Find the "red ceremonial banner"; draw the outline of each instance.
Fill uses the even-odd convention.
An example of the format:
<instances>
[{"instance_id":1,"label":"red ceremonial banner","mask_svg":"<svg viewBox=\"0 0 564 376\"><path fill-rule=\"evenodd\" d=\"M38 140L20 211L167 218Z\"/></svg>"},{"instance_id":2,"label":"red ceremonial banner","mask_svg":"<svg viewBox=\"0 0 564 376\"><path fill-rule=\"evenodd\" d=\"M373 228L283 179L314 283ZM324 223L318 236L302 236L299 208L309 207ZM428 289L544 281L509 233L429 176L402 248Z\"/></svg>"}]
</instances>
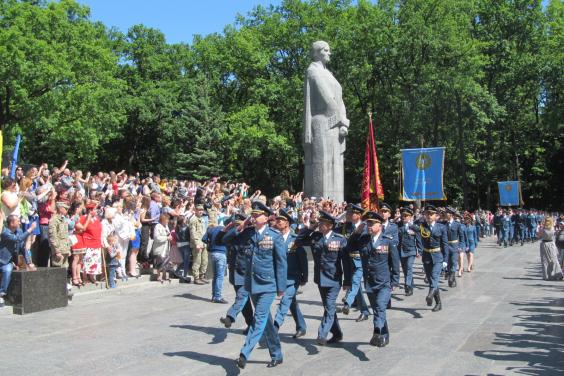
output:
<instances>
[{"instance_id":1,"label":"red ceremonial banner","mask_svg":"<svg viewBox=\"0 0 564 376\"><path fill-rule=\"evenodd\" d=\"M384 193L379 174L379 168L376 151L372 118L372 114L370 114L365 152L365 156L363 178L361 197L362 201L362 207L366 210L378 211L378 199L383 200L384 198Z\"/></svg>"}]
</instances>

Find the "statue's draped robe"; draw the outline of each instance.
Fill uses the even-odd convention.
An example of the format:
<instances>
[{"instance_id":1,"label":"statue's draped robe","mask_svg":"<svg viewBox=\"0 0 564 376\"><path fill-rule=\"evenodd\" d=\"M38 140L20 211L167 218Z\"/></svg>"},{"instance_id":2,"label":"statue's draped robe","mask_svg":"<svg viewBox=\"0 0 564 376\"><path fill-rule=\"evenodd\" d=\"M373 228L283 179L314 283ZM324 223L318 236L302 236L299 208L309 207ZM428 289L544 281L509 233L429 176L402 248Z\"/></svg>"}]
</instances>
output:
<instances>
[{"instance_id":1,"label":"statue's draped robe","mask_svg":"<svg viewBox=\"0 0 564 376\"><path fill-rule=\"evenodd\" d=\"M346 117L346 110L342 98L342 87L330 72L325 68L321 62L312 62L307 70L304 87L305 106L304 123L304 143L305 161L304 180L304 194L308 197L327 197L339 202L344 201L344 154L346 146L345 137L339 136L339 127L348 127L349 123Z\"/></svg>"}]
</instances>

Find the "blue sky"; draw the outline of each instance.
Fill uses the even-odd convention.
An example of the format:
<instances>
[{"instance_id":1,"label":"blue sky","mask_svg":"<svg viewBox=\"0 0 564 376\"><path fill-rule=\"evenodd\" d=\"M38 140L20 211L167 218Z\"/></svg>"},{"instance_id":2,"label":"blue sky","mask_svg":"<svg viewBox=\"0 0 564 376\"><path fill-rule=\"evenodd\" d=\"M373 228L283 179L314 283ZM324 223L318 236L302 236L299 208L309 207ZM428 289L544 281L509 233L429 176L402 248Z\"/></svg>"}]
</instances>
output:
<instances>
[{"instance_id":1,"label":"blue sky","mask_svg":"<svg viewBox=\"0 0 564 376\"><path fill-rule=\"evenodd\" d=\"M127 31L130 26L141 23L149 27L160 29L165 35L168 43L191 42L194 34L205 35L216 32L222 32L225 25L233 23L238 13L245 15L257 5L267 6L271 4L278 5L281 0L147 0L78 0L79 3L89 6L91 10L91 19L103 22L107 27L115 26L123 32Z\"/></svg>"}]
</instances>

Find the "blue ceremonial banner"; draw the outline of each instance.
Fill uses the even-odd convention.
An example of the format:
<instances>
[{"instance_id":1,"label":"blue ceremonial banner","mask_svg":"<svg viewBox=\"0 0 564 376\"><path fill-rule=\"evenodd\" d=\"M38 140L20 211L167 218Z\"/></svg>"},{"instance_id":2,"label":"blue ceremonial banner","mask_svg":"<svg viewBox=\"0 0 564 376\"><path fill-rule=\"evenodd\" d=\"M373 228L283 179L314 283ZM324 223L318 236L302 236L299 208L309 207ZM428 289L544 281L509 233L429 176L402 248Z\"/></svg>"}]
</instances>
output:
<instances>
[{"instance_id":1,"label":"blue ceremonial banner","mask_svg":"<svg viewBox=\"0 0 564 376\"><path fill-rule=\"evenodd\" d=\"M443 190L443 176L445 147L436 147L436 148L402 149L402 176L403 186L401 190L401 200L406 201L410 201L421 200L425 201L430 200L447 200Z\"/></svg>"},{"instance_id":2,"label":"blue ceremonial banner","mask_svg":"<svg viewBox=\"0 0 564 376\"><path fill-rule=\"evenodd\" d=\"M503 182L498 182L499 198L500 206L520 206L520 187L518 181L505 181Z\"/></svg>"},{"instance_id":3,"label":"blue ceremonial banner","mask_svg":"<svg viewBox=\"0 0 564 376\"><path fill-rule=\"evenodd\" d=\"M16 141L13 152L10 171L10 177L11 179L15 179L15 175L17 163L18 156L19 152L19 148L21 140L21 136L22 135L18 134L16 140Z\"/></svg>"}]
</instances>

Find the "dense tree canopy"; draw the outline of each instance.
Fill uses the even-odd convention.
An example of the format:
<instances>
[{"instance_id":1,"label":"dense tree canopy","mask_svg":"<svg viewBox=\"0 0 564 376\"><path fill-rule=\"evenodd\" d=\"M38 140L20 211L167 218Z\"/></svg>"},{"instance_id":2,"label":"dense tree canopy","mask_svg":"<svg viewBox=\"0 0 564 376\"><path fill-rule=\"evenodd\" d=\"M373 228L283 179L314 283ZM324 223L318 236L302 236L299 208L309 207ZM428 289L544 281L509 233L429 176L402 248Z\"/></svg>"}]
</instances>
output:
<instances>
[{"instance_id":1,"label":"dense tree canopy","mask_svg":"<svg viewBox=\"0 0 564 376\"><path fill-rule=\"evenodd\" d=\"M300 190L303 177L302 146L303 77L310 60L309 47L314 40L326 40L334 50L330 68L342 85L351 126L346 157L346 186L348 199L358 199L369 110L374 112L382 179L388 202L398 201L400 148L427 146L446 146L445 184L449 201L467 208L492 207L497 201L497 180L521 179L526 206L562 208L564 170L562 81L564 76L563 3L559 0L550 1L544 10L539 0L358 0L284 0L280 6L258 7L225 28L223 33L196 37L191 44L167 44L161 31L137 24L124 33L89 20L89 9L71 0L57 2L0 0L0 123L8 147L17 133L23 133L22 158L28 163L70 161L72 166L88 169L107 168L146 172L157 171L169 176L201 179L216 175L245 180L269 193L285 188Z\"/></svg>"}]
</instances>

